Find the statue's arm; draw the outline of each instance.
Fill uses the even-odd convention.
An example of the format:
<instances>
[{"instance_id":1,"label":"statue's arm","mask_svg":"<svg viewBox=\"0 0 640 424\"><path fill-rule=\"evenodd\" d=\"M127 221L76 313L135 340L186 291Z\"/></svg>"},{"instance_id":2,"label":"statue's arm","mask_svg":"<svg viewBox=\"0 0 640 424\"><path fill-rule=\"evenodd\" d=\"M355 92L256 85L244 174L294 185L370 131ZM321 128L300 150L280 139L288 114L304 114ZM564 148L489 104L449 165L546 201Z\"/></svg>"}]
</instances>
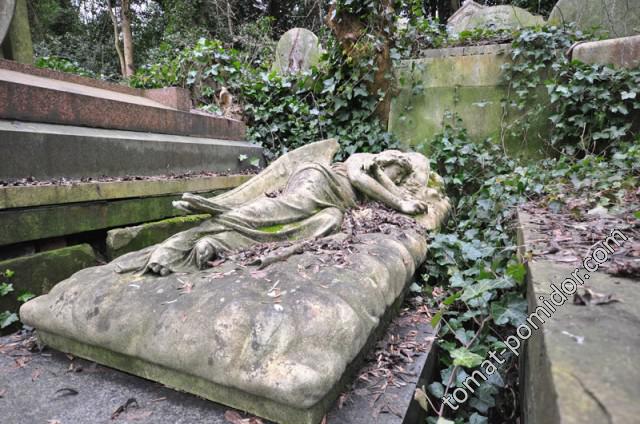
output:
<instances>
[{"instance_id":1,"label":"statue's arm","mask_svg":"<svg viewBox=\"0 0 640 424\"><path fill-rule=\"evenodd\" d=\"M427 209L427 203L409 198L401 193L400 189L390 180L387 178L384 184L371 176L370 172L379 173L383 172L371 171L378 167L372 164L360 163L357 164L353 163L348 165L347 171L352 185L359 191L364 194L372 200L380 201L389 207L403 213L410 214L414 214L422 212ZM389 183L397 188L391 190L384 186Z\"/></svg>"}]
</instances>

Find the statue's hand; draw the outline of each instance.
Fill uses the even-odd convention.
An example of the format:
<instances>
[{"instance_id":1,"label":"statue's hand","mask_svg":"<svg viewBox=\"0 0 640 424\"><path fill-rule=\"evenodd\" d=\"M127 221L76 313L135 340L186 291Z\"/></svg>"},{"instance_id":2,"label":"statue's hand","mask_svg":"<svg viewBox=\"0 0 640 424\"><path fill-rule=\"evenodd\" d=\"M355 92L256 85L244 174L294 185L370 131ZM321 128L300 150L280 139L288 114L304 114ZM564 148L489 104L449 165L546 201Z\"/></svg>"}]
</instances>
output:
<instances>
[{"instance_id":1,"label":"statue's hand","mask_svg":"<svg viewBox=\"0 0 640 424\"><path fill-rule=\"evenodd\" d=\"M413 199L409 200L402 200L400 203L400 211L405 214L413 215L421 213L427 210L428 206L426 202Z\"/></svg>"}]
</instances>

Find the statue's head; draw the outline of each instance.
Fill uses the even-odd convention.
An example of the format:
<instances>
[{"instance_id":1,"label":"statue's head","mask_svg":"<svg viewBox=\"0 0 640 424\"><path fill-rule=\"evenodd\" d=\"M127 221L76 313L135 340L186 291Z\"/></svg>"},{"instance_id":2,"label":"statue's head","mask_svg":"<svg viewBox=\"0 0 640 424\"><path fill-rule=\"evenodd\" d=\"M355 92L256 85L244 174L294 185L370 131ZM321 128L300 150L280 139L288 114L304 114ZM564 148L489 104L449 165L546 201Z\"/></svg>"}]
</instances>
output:
<instances>
[{"instance_id":1,"label":"statue's head","mask_svg":"<svg viewBox=\"0 0 640 424\"><path fill-rule=\"evenodd\" d=\"M428 159L424 155L414 152L403 152L396 150L388 150L376 155L376 162L387 176L398 186L403 186L411 191L410 186L416 188L422 186L426 187L429 177L430 168Z\"/></svg>"}]
</instances>

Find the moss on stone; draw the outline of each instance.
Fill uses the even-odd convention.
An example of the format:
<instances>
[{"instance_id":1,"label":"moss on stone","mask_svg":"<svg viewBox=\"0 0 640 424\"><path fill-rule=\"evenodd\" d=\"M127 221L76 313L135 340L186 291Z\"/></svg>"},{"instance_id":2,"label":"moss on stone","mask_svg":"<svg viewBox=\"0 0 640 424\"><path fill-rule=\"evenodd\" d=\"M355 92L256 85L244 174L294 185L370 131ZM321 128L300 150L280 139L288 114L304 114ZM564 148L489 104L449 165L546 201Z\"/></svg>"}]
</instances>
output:
<instances>
[{"instance_id":1,"label":"moss on stone","mask_svg":"<svg viewBox=\"0 0 640 424\"><path fill-rule=\"evenodd\" d=\"M30 292L36 295L46 294L57 283L69 277L76 272L84 268L97 265L97 259L91 246L87 244L73 246L44 252L12 259L0 261L0 270L10 269L15 273L10 281L14 287L14 291L8 295L0 298L0 311L8 310L16 311L20 305L16 297L25 292Z\"/></svg>"},{"instance_id":2,"label":"moss on stone","mask_svg":"<svg viewBox=\"0 0 640 424\"><path fill-rule=\"evenodd\" d=\"M175 217L160 221L147 223L137 226L112 230L107 233L107 257L112 260L124 254L142 249L149 246L159 243L179 232L187 230L199 224L211 216L203 213L199 215L192 215Z\"/></svg>"},{"instance_id":3,"label":"moss on stone","mask_svg":"<svg viewBox=\"0 0 640 424\"><path fill-rule=\"evenodd\" d=\"M282 231L282 229L286 226L283 224L278 224L276 225L261 227L258 229L261 231L269 233L276 233Z\"/></svg>"}]
</instances>

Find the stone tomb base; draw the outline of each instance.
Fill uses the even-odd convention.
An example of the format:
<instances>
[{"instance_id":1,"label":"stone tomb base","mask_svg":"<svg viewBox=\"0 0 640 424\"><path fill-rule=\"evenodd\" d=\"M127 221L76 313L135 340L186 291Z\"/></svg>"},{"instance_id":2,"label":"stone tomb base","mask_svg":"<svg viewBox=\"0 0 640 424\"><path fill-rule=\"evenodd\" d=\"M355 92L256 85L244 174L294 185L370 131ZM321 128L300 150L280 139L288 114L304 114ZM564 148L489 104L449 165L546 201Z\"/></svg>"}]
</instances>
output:
<instances>
[{"instance_id":1,"label":"stone tomb base","mask_svg":"<svg viewBox=\"0 0 640 424\"><path fill-rule=\"evenodd\" d=\"M20 310L21 321L36 328L42 342L52 347L281 423L314 424L320 422L356 369L364 351L379 335L399 305L417 266L424 260L427 251L425 237L412 230L393 229L389 234L365 234L341 256L334 251L306 253L272 265L263 270L227 262L215 268L191 274L179 274L162 277L132 274L118 275L113 271L119 260L127 260L128 254L108 265L83 270L56 286L50 293L26 303Z\"/></svg>"}]
</instances>

